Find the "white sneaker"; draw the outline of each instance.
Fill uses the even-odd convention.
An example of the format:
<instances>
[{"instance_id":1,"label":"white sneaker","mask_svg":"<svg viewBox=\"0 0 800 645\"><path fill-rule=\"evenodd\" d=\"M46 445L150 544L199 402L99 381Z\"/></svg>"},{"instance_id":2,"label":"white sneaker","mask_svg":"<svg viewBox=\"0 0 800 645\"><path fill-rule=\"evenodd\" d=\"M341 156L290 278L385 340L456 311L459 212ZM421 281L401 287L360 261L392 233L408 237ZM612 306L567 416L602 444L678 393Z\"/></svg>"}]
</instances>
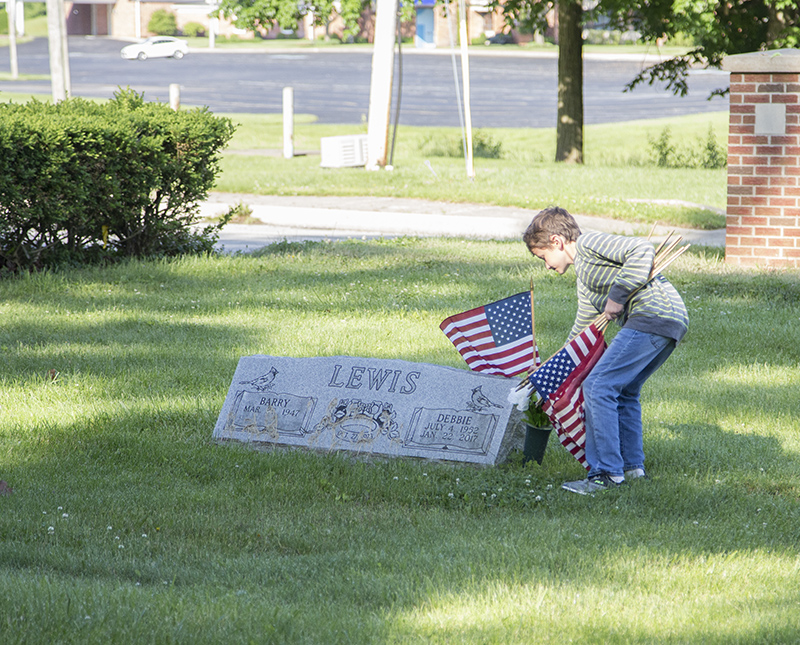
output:
<instances>
[{"instance_id":1,"label":"white sneaker","mask_svg":"<svg viewBox=\"0 0 800 645\"><path fill-rule=\"evenodd\" d=\"M643 468L637 468L633 469L624 471L625 480L630 480L642 478L647 478L647 474Z\"/></svg>"}]
</instances>

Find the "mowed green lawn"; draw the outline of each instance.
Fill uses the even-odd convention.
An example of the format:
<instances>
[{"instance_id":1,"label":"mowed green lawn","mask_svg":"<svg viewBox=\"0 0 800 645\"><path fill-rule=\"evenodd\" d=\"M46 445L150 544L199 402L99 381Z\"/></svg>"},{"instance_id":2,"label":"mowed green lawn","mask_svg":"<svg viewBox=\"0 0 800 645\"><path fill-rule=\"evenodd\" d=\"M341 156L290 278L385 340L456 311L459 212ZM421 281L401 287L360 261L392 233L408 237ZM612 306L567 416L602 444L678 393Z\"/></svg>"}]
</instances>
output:
<instances>
[{"instance_id":1,"label":"mowed green lawn","mask_svg":"<svg viewBox=\"0 0 800 645\"><path fill-rule=\"evenodd\" d=\"M788 643L800 641L800 281L797 273L738 269L723 265L720 252L694 248L667 271L690 307L691 331L671 359L650 381L642 394L649 479L591 498L560 491L561 481L581 477L584 471L552 438L542 466L515 459L495 468L290 452L260 452L212 442L211 433L240 355L386 357L466 367L437 326L445 316L536 286L536 329L544 355L560 348L574 315L574 278L548 273L517 243L430 238L273 245L258 255L147 261L0 280L0 474L16 491L0 500L0 642L6 643L520 643Z\"/></svg>"},{"instance_id":2,"label":"mowed green lawn","mask_svg":"<svg viewBox=\"0 0 800 645\"><path fill-rule=\"evenodd\" d=\"M555 128L533 129L490 128L475 131L475 141L498 153L498 158L475 157L475 180L468 178L464 159L446 155L462 149L459 128L398 127L390 171L366 172L361 169L333 169L320 167L320 140L324 137L366 133L366 126L324 125L307 116L296 117L294 143L300 155L288 161L275 152L283 151L281 115L228 115L239 127L222 162L223 174L216 187L223 192L287 195L363 195L408 197L441 201L496 204L536 210L555 203L575 213L621 219L646 224L658 223L682 227L712 229L725 227L726 168L655 166L660 139L666 131L666 146L690 161L702 161L710 144L724 153L727 143L727 111L685 117L585 126L584 165L555 164Z\"/></svg>"}]
</instances>

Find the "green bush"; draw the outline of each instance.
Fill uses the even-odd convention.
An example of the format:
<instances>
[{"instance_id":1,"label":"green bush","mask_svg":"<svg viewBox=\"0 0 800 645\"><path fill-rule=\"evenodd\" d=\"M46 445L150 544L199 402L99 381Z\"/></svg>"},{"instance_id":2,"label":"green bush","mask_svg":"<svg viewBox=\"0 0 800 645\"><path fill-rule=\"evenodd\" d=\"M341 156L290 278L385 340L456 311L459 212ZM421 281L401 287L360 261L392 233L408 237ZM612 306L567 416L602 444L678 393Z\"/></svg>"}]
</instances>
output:
<instances>
[{"instance_id":1,"label":"green bush","mask_svg":"<svg viewBox=\"0 0 800 645\"><path fill-rule=\"evenodd\" d=\"M188 37L198 37L205 36L205 27L201 24L197 22L189 22L184 25L182 30L183 34Z\"/></svg>"},{"instance_id":2,"label":"green bush","mask_svg":"<svg viewBox=\"0 0 800 645\"><path fill-rule=\"evenodd\" d=\"M680 146L673 143L670 128L666 127L657 138L648 137L651 153L651 160L656 166L674 168L698 168L715 169L724 168L727 164L727 149L718 142L712 127L710 126L705 140L698 137L693 141Z\"/></svg>"},{"instance_id":3,"label":"green bush","mask_svg":"<svg viewBox=\"0 0 800 645\"><path fill-rule=\"evenodd\" d=\"M159 35L175 36L178 32L175 15L163 9L154 11L148 23L148 30L152 33Z\"/></svg>"},{"instance_id":4,"label":"green bush","mask_svg":"<svg viewBox=\"0 0 800 645\"><path fill-rule=\"evenodd\" d=\"M234 128L230 120L213 116L207 109L175 112L162 103L144 103L142 96L129 90L116 92L114 99L102 105L74 98L54 105L35 101L26 104L0 103L0 271L16 271L126 257L148 257L212 251L222 224L199 231L192 230L200 201L205 199L218 174L218 152L231 138Z\"/></svg>"}]
</instances>

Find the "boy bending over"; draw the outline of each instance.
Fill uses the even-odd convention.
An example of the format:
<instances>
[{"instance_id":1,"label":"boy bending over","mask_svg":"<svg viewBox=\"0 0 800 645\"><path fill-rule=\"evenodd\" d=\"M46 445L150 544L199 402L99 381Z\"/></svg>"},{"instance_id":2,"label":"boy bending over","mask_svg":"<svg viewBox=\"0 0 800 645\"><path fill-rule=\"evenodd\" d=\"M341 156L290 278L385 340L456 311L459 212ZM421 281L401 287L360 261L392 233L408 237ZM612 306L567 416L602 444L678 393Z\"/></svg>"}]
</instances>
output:
<instances>
[{"instance_id":1,"label":"boy bending over","mask_svg":"<svg viewBox=\"0 0 800 645\"><path fill-rule=\"evenodd\" d=\"M537 213L522 237L531 253L545 262L547 268L563 275L570 265L574 266L577 279L578 310L568 341L585 329L601 312L609 321L614 320L622 327L582 385L585 402L586 458L589 468L588 479L563 483L564 490L585 494L622 485L626 479L645 477L640 392L643 384L667 359L688 329L688 316L682 298L668 280L660 274L648 283L655 253L652 243L639 239L596 232L582 234L575 220L564 208L551 207Z\"/></svg>"}]
</instances>

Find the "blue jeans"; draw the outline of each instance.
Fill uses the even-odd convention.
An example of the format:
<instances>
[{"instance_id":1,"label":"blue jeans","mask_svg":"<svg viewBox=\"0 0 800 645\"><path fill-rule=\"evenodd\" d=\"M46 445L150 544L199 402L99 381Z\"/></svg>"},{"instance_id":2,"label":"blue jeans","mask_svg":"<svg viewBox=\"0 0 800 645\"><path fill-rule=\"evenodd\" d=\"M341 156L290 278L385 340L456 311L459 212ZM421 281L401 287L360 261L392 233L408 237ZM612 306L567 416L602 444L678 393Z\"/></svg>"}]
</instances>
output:
<instances>
[{"instance_id":1,"label":"blue jeans","mask_svg":"<svg viewBox=\"0 0 800 645\"><path fill-rule=\"evenodd\" d=\"M667 359L676 347L676 341L667 337L622 327L584 382L583 387L585 401L586 433L585 453L589 468L589 477L602 473L621 477L624 471L644 467L643 432L639 397L642 385Z\"/></svg>"}]
</instances>

